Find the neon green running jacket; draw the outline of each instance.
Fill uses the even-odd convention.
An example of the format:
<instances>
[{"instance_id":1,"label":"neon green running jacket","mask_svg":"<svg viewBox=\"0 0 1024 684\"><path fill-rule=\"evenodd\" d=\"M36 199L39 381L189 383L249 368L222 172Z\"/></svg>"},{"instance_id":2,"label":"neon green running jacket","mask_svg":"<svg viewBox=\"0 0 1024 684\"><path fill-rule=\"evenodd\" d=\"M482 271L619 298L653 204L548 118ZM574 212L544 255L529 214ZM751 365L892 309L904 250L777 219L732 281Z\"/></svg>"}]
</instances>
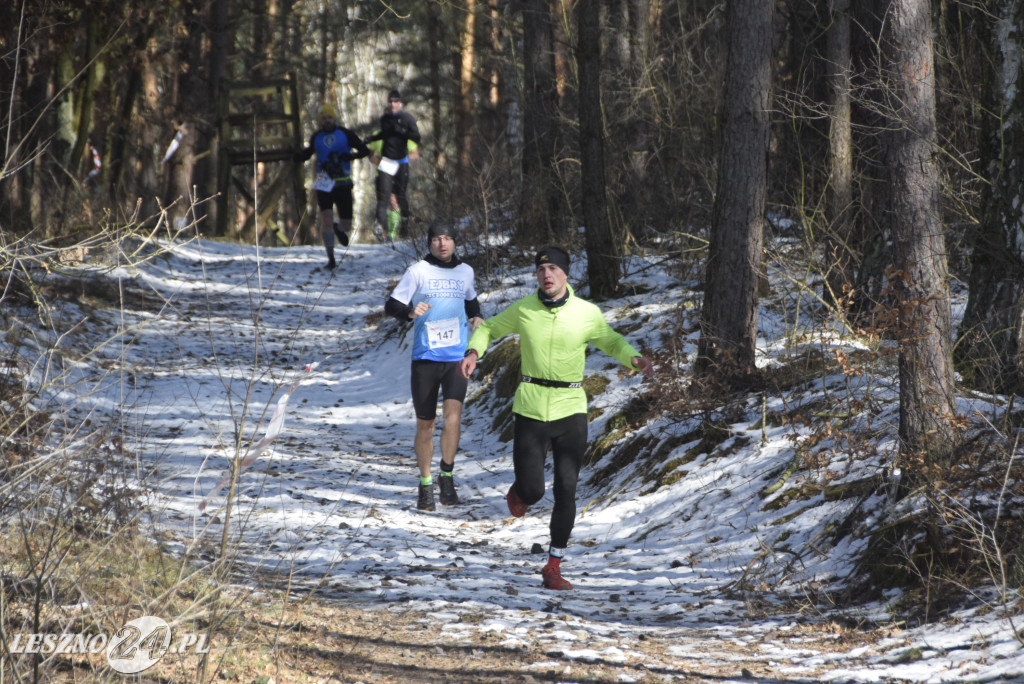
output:
<instances>
[{"instance_id":1,"label":"neon green running jacket","mask_svg":"<svg viewBox=\"0 0 1024 684\"><path fill-rule=\"evenodd\" d=\"M587 345L591 344L631 369L637 370L632 364L632 357L642 356L632 345L610 327L597 306L577 297L569 285L569 298L564 305L549 308L543 304L536 293L516 301L503 311L481 324L470 338L466 350L476 350L479 359L483 357L491 342L510 334L519 334L523 375L538 379L568 382L581 382L583 378ZM552 421L587 411L586 395L583 388L547 387L537 383L520 382L514 398L513 413L543 421Z\"/></svg>"}]
</instances>

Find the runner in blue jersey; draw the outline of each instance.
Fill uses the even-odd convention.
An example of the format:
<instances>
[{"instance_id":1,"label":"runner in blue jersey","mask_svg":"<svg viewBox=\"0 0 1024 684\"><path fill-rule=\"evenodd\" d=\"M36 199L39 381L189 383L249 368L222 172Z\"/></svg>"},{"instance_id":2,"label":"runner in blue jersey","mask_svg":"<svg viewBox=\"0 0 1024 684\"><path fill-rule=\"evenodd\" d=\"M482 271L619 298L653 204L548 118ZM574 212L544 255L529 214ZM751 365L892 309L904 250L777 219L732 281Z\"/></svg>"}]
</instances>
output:
<instances>
[{"instance_id":1,"label":"runner in blue jersey","mask_svg":"<svg viewBox=\"0 0 1024 684\"><path fill-rule=\"evenodd\" d=\"M320 129L310 137L308 146L294 153L294 160L301 163L307 160L315 153L317 157L317 176L314 186L318 206L320 210L319 223L328 257L327 269L335 269L334 240L336 235L343 247L348 246L353 214L351 162L369 155L371 151L354 132L337 124L335 108L329 104L324 104L321 109ZM338 222L333 221L333 209L336 205L338 212Z\"/></svg>"},{"instance_id":2,"label":"runner in blue jersey","mask_svg":"<svg viewBox=\"0 0 1024 684\"><path fill-rule=\"evenodd\" d=\"M403 321L413 321L414 327L411 378L411 388L416 420L415 450L420 477L417 507L421 510L435 510L431 469L434 452L433 440L439 391L445 397L442 406L444 422L440 440L441 458L438 486L442 505L459 504L453 477L454 461L459 442L461 416L468 380L460 374L458 366L464 355L469 336L483 320L474 285L474 270L455 255L454 229L444 222L435 222L428 230L429 255L408 268L385 304L385 313Z\"/></svg>"}]
</instances>

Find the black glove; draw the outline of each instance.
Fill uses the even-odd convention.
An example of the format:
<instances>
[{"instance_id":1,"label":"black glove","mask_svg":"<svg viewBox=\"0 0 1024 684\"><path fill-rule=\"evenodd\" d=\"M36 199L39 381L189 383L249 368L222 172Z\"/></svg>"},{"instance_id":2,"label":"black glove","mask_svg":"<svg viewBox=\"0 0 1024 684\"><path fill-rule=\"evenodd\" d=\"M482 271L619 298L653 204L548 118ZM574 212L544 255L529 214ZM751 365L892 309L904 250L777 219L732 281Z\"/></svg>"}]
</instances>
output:
<instances>
[{"instance_id":1,"label":"black glove","mask_svg":"<svg viewBox=\"0 0 1024 684\"><path fill-rule=\"evenodd\" d=\"M337 152L331 152L328 159L321 164L321 168L329 176L333 178L339 178L345 175L343 164Z\"/></svg>"}]
</instances>

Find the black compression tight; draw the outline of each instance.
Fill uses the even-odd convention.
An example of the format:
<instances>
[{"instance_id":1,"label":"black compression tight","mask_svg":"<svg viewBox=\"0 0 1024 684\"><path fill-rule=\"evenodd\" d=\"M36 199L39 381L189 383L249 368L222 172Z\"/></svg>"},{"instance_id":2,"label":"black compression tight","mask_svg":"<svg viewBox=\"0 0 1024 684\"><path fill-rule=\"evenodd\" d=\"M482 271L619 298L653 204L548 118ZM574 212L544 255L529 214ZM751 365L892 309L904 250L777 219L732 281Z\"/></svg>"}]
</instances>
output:
<instances>
[{"instance_id":1,"label":"black compression tight","mask_svg":"<svg viewBox=\"0 0 1024 684\"><path fill-rule=\"evenodd\" d=\"M554 470L553 496L554 502L550 523L551 545L560 548L566 547L574 524L576 509L575 497L580 468L587 443L587 420L585 414L576 414L558 420L547 422L524 417L517 414L515 418L513 457L516 491L521 500L529 506L543 498L545 486L544 464L547 448L551 447Z\"/></svg>"}]
</instances>

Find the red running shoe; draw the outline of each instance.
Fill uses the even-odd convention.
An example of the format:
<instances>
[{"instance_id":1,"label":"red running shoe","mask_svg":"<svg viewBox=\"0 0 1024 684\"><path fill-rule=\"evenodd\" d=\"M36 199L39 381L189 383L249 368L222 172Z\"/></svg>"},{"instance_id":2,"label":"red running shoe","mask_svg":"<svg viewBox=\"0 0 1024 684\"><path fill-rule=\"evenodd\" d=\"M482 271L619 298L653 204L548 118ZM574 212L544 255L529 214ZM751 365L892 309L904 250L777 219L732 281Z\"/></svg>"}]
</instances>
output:
<instances>
[{"instance_id":1,"label":"red running shoe","mask_svg":"<svg viewBox=\"0 0 1024 684\"><path fill-rule=\"evenodd\" d=\"M511 515L518 518L524 516L527 511L528 507L525 503L523 503L515 491L514 484L509 489L506 496L506 499L509 511Z\"/></svg>"},{"instance_id":2,"label":"red running shoe","mask_svg":"<svg viewBox=\"0 0 1024 684\"><path fill-rule=\"evenodd\" d=\"M573 590L573 585L561 576L559 567L552 565L547 565L542 569L543 587L552 590Z\"/></svg>"}]
</instances>

